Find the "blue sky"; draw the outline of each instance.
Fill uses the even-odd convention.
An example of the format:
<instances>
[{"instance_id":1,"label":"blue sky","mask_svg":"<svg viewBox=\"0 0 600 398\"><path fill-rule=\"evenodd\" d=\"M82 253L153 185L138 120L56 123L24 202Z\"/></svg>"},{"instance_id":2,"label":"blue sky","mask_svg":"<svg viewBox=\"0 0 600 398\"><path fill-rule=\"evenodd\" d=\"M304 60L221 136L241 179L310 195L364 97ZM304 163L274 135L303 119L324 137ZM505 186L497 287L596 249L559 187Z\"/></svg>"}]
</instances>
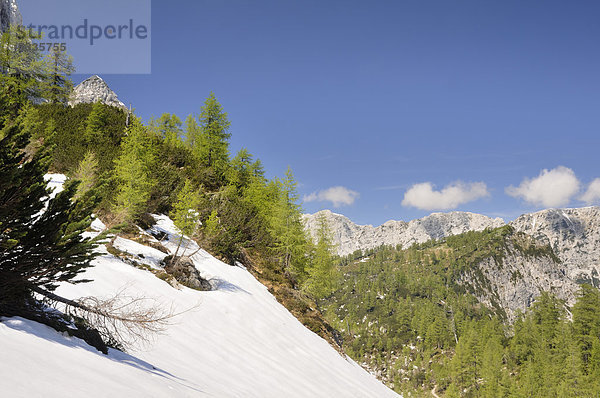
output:
<instances>
[{"instance_id":1,"label":"blue sky","mask_svg":"<svg viewBox=\"0 0 600 398\"><path fill-rule=\"evenodd\" d=\"M310 213L327 207L360 223L379 224L391 219L409 220L429 214L435 208L465 210L511 219L523 213L551 206L580 206L600 200L600 181L588 187L600 174L598 155L600 116L600 3L593 1L452 1L152 1L152 73L148 75L102 75L123 102L131 103L144 119L169 111L183 117L197 111L212 90L231 117L232 153L245 147L262 160L270 176L281 175L291 165L299 184L300 194L310 200L303 208ZM73 76L77 82L88 76Z\"/></svg>"}]
</instances>

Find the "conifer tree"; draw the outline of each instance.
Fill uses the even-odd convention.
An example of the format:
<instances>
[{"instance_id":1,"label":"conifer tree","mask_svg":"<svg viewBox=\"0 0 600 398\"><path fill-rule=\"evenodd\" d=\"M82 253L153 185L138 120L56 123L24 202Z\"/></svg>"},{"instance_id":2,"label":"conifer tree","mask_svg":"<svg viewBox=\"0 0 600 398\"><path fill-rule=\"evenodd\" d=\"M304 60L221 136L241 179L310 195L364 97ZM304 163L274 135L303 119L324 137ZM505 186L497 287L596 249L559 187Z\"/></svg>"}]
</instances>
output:
<instances>
[{"instance_id":1,"label":"conifer tree","mask_svg":"<svg viewBox=\"0 0 600 398\"><path fill-rule=\"evenodd\" d=\"M75 70L72 57L59 47L53 46L51 50L46 57L47 68L48 72L44 96L50 103L67 103L73 87L72 81L68 78Z\"/></svg>"},{"instance_id":2,"label":"conifer tree","mask_svg":"<svg viewBox=\"0 0 600 398\"><path fill-rule=\"evenodd\" d=\"M206 236L209 240L213 240L219 235L221 231L219 219L217 210L213 210L209 216L204 224L204 232Z\"/></svg>"},{"instance_id":3,"label":"conifer tree","mask_svg":"<svg viewBox=\"0 0 600 398\"><path fill-rule=\"evenodd\" d=\"M181 233L179 243L174 257L176 257L183 241L185 235L191 237L196 231L200 222L200 215L197 208L200 201L200 196L198 191L194 189L192 183L187 179L184 185L179 192L171 214L174 223Z\"/></svg>"},{"instance_id":4,"label":"conifer tree","mask_svg":"<svg viewBox=\"0 0 600 398\"><path fill-rule=\"evenodd\" d=\"M481 392L483 396L487 396L492 397L501 396L501 385L503 361L503 348L499 336L493 336L484 343L481 364L481 375L484 381Z\"/></svg>"},{"instance_id":5,"label":"conifer tree","mask_svg":"<svg viewBox=\"0 0 600 398\"><path fill-rule=\"evenodd\" d=\"M320 215L318 219L317 242L314 248L312 258L306 268L308 277L304 285L305 290L312 294L315 298L322 298L327 296L335 290L338 275L333 256L334 248L332 241L331 231L324 216Z\"/></svg>"},{"instance_id":6,"label":"conifer tree","mask_svg":"<svg viewBox=\"0 0 600 398\"><path fill-rule=\"evenodd\" d=\"M94 145L98 143L101 139L104 134L106 134L105 130L108 123L108 113L106 112L105 105L100 102L93 103L92 109L86 120L85 125L85 140L88 145Z\"/></svg>"},{"instance_id":7,"label":"conifer tree","mask_svg":"<svg viewBox=\"0 0 600 398\"><path fill-rule=\"evenodd\" d=\"M239 188L246 187L250 182L251 178L256 172L253 161L253 157L247 149L242 148L232 160L230 166L226 172L226 178L229 184L233 185Z\"/></svg>"},{"instance_id":8,"label":"conifer tree","mask_svg":"<svg viewBox=\"0 0 600 398\"><path fill-rule=\"evenodd\" d=\"M123 140L121 144L121 155L115 162L115 174L118 184L114 208L118 218L123 221L132 221L143 212L145 206L150 196L150 191L154 183L150 177L149 167L153 163L155 156L152 145L151 138L139 119L134 118L127 129L127 135Z\"/></svg>"},{"instance_id":9,"label":"conifer tree","mask_svg":"<svg viewBox=\"0 0 600 398\"><path fill-rule=\"evenodd\" d=\"M163 140L167 144L173 146L179 146L181 142L180 139L183 131L181 127L183 122L174 114L163 113L160 118L150 121L149 128Z\"/></svg>"},{"instance_id":10,"label":"conifer tree","mask_svg":"<svg viewBox=\"0 0 600 398\"><path fill-rule=\"evenodd\" d=\"M98 160L93 152L88 151L80 163L73 177L80 182L75 197L77 199L83 196L93 188L96 184L98 175Z\"/></svg>"},{"instance_id":11,"label":"conifer tree","mask_svg":"<svg viewBox=\"0 0 600 398\"><path fill-rule=\"evenodd\" d=\"M96 203L95 197L90 193L77 202L72 200L77 187L77 183L67 183L64 190L51 200L47 199L49 194L44 179L49 163L47 146L38 151L30 161L24 161L24 148L29 138L18 124L3 129L0 141L0 228L0 305L17 306L21 305L31 296L32 292L42 289L49 291L54 290L59 282L73 282L73 278L91 264L94 242L82 235L90 223L92 210Z\"/></svg>"},{"instance_id":12,"label":"conifer tree","mask_svg":"<svg viewBox=\"0 0 600 398\"><path fill-rule=\"evenodd\" d=\"M197 120L193 115L188 115L185 121L185 144L190 148L202 147L202 139L201 130Z\"/></svg>"},{"instance_id":13,"label":"conifer tree","mask_svg":"<svg viewBox=\"0 0 600 398\"><path fill-rule=\"evenodd\" d=\"M281 181L276 179L275 182L279 191L276 201L273 206L273 210L269 222L271 235L277 240L274 249L276 254L281 258L283 266L285 270L299 279L299 282L303 282L305 278L305 265L306 259L305 255L308 243L300 218L300 205L298 204L299 198L296 188L297 185L290 167L286 171L285 178Z\"/></svg>"},{"instance_id":14,"label":"conifer tree","mask_svg":"<svg viewBox=\"0 0 600 398\"><path fill-rule=\"evenodd\" d=\"M194 153L204 166L214 169L218 178L225 170L229 159L228 140L232 134L228 132L230 125L227 114L212 92L203 105L199 118L199 126L201 131L202 139L195 142Z\"/></svg>"},{"instance_id":15,"label":"conifer tree","mask_svg":"<svg viewBox=\"0 0 600 398\"><path fill-rule=\"evenodd\" d=\"M11 27L7 31L0 33L0 87L3 87L0 91L0 129L7 124L9 120L15 120L23 106L33 98L42 98L47 72L47 65L41 56L37 46L33 44L31 37L18 27Z\"/></svg>"}]
</instances>

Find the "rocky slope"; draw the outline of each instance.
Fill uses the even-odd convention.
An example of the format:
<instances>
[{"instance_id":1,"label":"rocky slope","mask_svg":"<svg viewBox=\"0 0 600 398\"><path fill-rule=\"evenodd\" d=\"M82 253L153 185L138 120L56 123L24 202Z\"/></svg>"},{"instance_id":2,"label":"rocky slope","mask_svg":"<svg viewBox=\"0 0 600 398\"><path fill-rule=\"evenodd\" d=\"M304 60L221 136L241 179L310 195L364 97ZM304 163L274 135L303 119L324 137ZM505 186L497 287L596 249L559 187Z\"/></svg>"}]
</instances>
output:
<instances>
[{"instance_id":1,"label":"rocky slope","mask_svg":"<svg viewBox=\"0 0 600 398\"><path fill-rule=\"evenodd\" d=\"M22 17L20 13L17 5L16 0L0 0L0 32L4 32L12 25L22 25Z\"/></svg>"},{"instance_id":2,"label":"rocky slope","mask_svg":"<svg viewBox=\"0 0 600 398\"><path fill-rule=\"evenodd\" d=\"M127 110L125 104L120 101L114 91L112 91L103 79L96 75L94 75L84 81L75 87L69 101L69 105L74 106L80 103L90 103L101 102L108 105Z\"/></svg>"},{"instance_id":3,"label":"rocky slope","mask_svg":"<svg viewBox=\"0 0 600 398\"><path fill-rule=\"evenodd\" d=\"M566 275L568 269L554 253L550 246L526 234L516 232L506 239L501 256L488 257L477 264L477 266L463 276L459 282L468 286L470 292L481 302L490 308L498 309L506 314L507 319L512 322L518 310L524 312L543 291L551 292L570 305L574 305L578 285Z\"/></svg>"},{"instance_id":4,"label":"rocky slope","mask_svg":"<svg viewBox=\"0 0 600 398\"><path fill-rule=\"evenodd\" d=\"M562 261L568 277L572 280L580 283L585 281L592 282L596 287L600 287L600 207L585 207L574 209L550 209L523 215L510 223L516 230L524 232L543 242L546 242L551 245L555 253Z\"/></svg>"},{"instance_id":5,"label":"rocky slope","mask_svg":"<svg viewBox=\"0 0 600 398\"><path fill-rule=\"evenodd\" d=\"M499 218L493 219L486 216L473 213L464 212L434 213L426 217L408 222L400 221L389 221L377 227L369 225L357 225L345 216L324 210L317 213L303 215L303 223L314 238L318 227L318 216L324 216L333 234L333 242L337 247L338 255L347 255L359 249L363 250L377 247L383 244L396 246L401 245L405 248L415 243L421 243L433 239L437 239L452 235L456 235L472 230L478 231L487 228L495 228L504 225L504 221Z\"/></svg>"}]
</instances>

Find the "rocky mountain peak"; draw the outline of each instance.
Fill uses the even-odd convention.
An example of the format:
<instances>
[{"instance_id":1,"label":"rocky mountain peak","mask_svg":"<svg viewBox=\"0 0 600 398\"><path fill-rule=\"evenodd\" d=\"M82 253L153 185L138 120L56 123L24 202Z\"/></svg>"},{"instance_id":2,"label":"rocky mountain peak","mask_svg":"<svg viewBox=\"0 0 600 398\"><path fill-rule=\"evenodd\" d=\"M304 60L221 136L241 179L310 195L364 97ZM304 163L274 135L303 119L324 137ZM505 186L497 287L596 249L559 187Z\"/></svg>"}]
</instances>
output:
<instances>
[{"instance_id":1,"label":"rocky mountain peak","mask_svg":"<svg viewBox=\"0 0 600 398\"><path fill-rule=\"evenodd\" d=\"M596 286L600 286L600 207L595 206L571 209L550 209L523 215L510 223L517 231L524 232L539 240L549 244L565 266L568 275L573 281L582 282L589 282Z\"/></svg>"},{"instance_id":2,"label":"rocky mountain peak","mask_svg":"<svg viewBox=\"0 0 600 398\"><path fill-rule=\"evenodd\" d=\"M125 110L127 110L125 104L120 101L114 91L112 91L104 80L97 75L94 75L85 80L75 87L69 101L69 106L74 106L81 103L92 103L99 102Z\"/></svg>"},{"instance_id":3,"label":"rocky mountain peak","mask_svg":"<svg viewBox=\"0 0 600 398\"><path fill-rule=\"evenodd\" d=\"M0 0L0 33L6 31L12 25L22 25L22 17L20 13L17 5L16 0Z\"/></svg>"},{"instance_id":4,"label":"rocky mountain peak","mask_svg":"<svg viewBox=\"0 0 600 398\"><path fill-rule=\"evenodd\" d=\"M346 255L358 250L362 250L374 248L384 244L393 246L400 245L405 248L415 243L422 243L432 239L439 239L447 236L460 234L472 230L478 231L488 228L496 228L505 224L503 220L499 218L494 219L483 215L465 212L434 213L426 217L408 222L391 220L377 227L370 225L357 225L345 216L324 210L317 213L303 215L303 221L306 228L312 236L316 237L319 216L324 216L333 234L333 242L336 246L339 255Z\"/></svg>"}]
</instances>

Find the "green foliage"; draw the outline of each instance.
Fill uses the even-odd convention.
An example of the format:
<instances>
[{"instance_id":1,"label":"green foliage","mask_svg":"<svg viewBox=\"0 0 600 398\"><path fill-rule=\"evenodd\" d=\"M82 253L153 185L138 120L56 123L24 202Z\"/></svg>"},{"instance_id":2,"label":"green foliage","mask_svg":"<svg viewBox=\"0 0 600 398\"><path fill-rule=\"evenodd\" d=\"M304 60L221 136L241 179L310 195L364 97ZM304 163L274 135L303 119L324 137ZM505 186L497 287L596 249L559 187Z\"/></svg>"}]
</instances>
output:
<instances>
[{"instance_id":1,"label":"green foliage","mask_svg":"<svg viewBox=\"0 0 600 398\"><path fill-rule=\"evenodd\" d=\"M253 161L253 157L247 149L243 148L238 153L231 161L231 163L226 172L225 175L228 184L233 185L240 189L246 188L254 178L260 178L264 177L264 171L260 162L260 160Z\"/></svg>"},{"instance_id":2,"label":"green foliage","mask_svg":"<svg viewBox=\"0 0 600 398\"><path fill-rule=\"evenodd\" d=\"M202 131L198 123L197 118L192 115L188 115L185 121L185 144L190 148L199 148L203 145L202 138Z\"/></svg>"},{"instance_id":3,"label":"green foliage","mask_svg":"<svg viewBox=\"0 0 600 398\"><path fill-rule=\"evenodd\" d=\"M573 331L577 344L582 355L581 359L584 365L584 369L589 372L593 357L594 362L593 367L598 368L598 345L600 338L600 291L589 285L582 285L579 294L579 298L573 309ZM593 356L594 350L596 346L595 359Z\"/></svg>"},{"instance_id":4,"label":"green foliage","mask_svg":"<svg viewBox=\"0 0 600 398\"><path fill-rule=\"evenodd\" d=\"M275 243L272 249L276 256L280 258L285 270L289 273L301 283L306 279L306 273L305 269L306 261L306 255L308 247L308 240L300 219L301 209L299 203L299 198L296 187L298 187L290 167L286 171L285 178L281 181L275 179L273 183L273 191L277 192L275 200L269 208L270 212L267 216L270 234L275 238Z\"/></svg>"},{"instance_id":5,"label":"green foliage","mask_svg":"<svg viewBox=\"0 0 600 398\"><path fill-rule=\"evenodd\" d=\"M118 183L114 209L118 220L125 221L132 221L144 212L146 204L150 196L150 191L155 182L150 179L150 167L154 161L155 155L153 150L151 138L144 127L139 120L134 119L127 129L127 137L122 141L121 148L121 156L115 161L115 176Z\"/></svg>"},{"instance_id":6,"label":"green foliage","mask_svg":"<svg viewBox=\"0 0 600 398\"><path fill-rule=\"evenodd\" d=\"M242 198L235 187L225 186L206 200L205 204L203 233L207 243L212 252L231 264L243 260L243 253L245 249L258 247L262 248L269 239L267 231L257 210Z\"/></svg>"},{"instance_id":7,"label":"green foliage","mask_svg":"<svg viewBox=\"0 0 600 398\"><path fill-rule=\"evenodd\" d=\"M221 229L219 225L219 220L217 210L213 210L207 220L206 218L204 231L208 238L214 240L220 233Z\"/></svg>"},{"instance_id":8,"label":"green foliage","mask_svg":"<svg viewBox=\"0 0 600 398\"><path fill-rule=\"evenodd\" d=\"M48 71L46 79L46 85L43 96L52 103L59 103L66 104L71 93L73 86L69 76L76 71L73 65L73 60L71 56L67 54L65 50L58 49L53 47L53 48L46 56L45 60L47 65Z\"/></svg>"},{"instance_id":9,"label":"green foliage","mask_svg":"<svg viewBox=\"0 0 600 398\"><path fill-rule=\"evenodd\" d=\"M93 255L94 243L81 235L91 222L91 212L97 203L92 191L77 201L72 200L77 188L77 183L67 183L63 192L59 193L54 199L48 200L48 192L44 178L49 162L47 147L42 147L30 160L26 161L24 150L29 138L28 134L24 134L21 125L15 124L3 130L0 142L0 216L0 304L22 304L37 287L53 291L59 282L73 282L73 278L89 266ZM42 209L47 203L47 209Z\"/></svg>"},{"instance_id":10,"label":"green foliage","mask_svg":"<svg viewBox=\"0 0 600 398\"><path fill-rule=\"evenodd\" d=\"M98 160L93 152L88 152L81 161L77 170L74 174L74 179L78 180L79 184L75 198L76 199L83 197L86 194L97 184L98 176Z\"/></svg>"},{"instance_id":11,"label":"green foliage","mask_svg":"<svg viewBox=\"0 0 600 398\"><path fill-rule=\"evenodd\" d=\"M338 274L334 259L334 246L332 243L331 231L324 216L322 214L318 219L317 242L313 250L311 261L310 261L306 268L308 276L302 287L316 298L323 298L334 292L337 284Z\"/></svg>"},{"instance_id":12,"label":"green foliage","mask_svg":"<svg viewBox=\"0 0 600 398\"><path fill-rule=\"evenodd\" d=\"M191 237L195 233L200 221L200 216L197 209L200 202L199 192L195 189L190 181L186 180L185 184L181 189L177 196L177 199L173 207L171 217L176 227L180 230L182 235L187 235Z\"/></svg>"},{"instance_id":13,"label":"green foliage","mask_svg":"<svg viewBox=\"0 0 600 398\"><path fill-rule=\"evenodd\" d=\"M577 303L573 308L573 323L566 316L565 304L548 293L541 293L528 312L517 317L513 325L509 325L501 308L481 306L475 295L490 287L485 275L477 272L477 263L492 257L500 267L506 252L516 250L523 256L556 257L550 248L508 227L502 228L467 233L402 249L386 247L355 253L341 260L342 279L331 297L321 301L327 320L343 333L345 349L354 359L380 371L386 381L405 394L427 394L435 385L439 396L466 397L547 397L596 396L600 390L597 376L600 372L600 294L594 287L584 286ZM467 283L463 275L469 275L473 282Z\"/></svg>"},{"instance_id":14,"label":"green foliage","mask_svg":"<svg viewBox=\"0 0 600 398\"><path fill-rule=\"evenodd\" d=\"M158 120L151 119L149 123L149 130L164 140L167 145L174 146L178 146L183 144L180 139L183 132L182 127L181 129L182 124L181 120L174 114L165 113Z\"/></svg>"},{"instance_id":15,"label":"green foliage","mask_svg":"<svg viewBox=\"0 0 600 398\"><path fill-rule=\"evenodd\" d=\"M86 153L93 152L98 160L98 171L101 175L114 167L114 159L119 156L121 140L124 135L126 115L122 110L99 103L93 104L79 104L71 108L60 104L49 103L36 106L41 125L39 134L46 139L51 139L53 145L51 170L71 175L77 168Z\"/></svg>"},{"instance_id":16,"label":"green foliage","mask_svg":"<svg viewBox=\"0 0 600 398\"><path fill-rule=\"evenodd\" d=\"M192 138L194 145L192 149L195 156L203 167L209 168L211 172L209 177L213 180L209 182L216 183L222 181L223 175L227 168L229 160L228 140L231 135L228 131L230 126L227 114L212 92L206 100L198 118L198 127L200 131L199 137Z\"/></svg>"},{"instance_id":17,"label":"green foliage","mask_svg":"<svg viewBox=\"0 0 600 398\"><path fill-rule=\"evenodd\" d=\"M0 94L0 128L4 127L10 121L15 119L19 114L21 108L32 98L41 98L45 87L47 72L47 65L42 58L38 49L32 42L29 36L17 27L12 27L0 34L0 85L1 89Z\"/></svg>"},{"instance_id":18,"label":"green foliage","mask_svg":"<svg viewBox=\"0 0 600 398\"><path fill-rule=\"evenodd\" d=\"M267 180L261 163L244 148L230 161L229 154L230 125L227 115L212 92L202 107L199 117L189 116L185 122L185 144L181 120L175 115L165 114L145 127L136 117L128 124L129 116L122 110L99 103L65 106L71 85L68 75L73 71L70 58L62 52L54 52L43 61L30 42L4 34L0 46L0 61L2 88L0 99L0 139L10 136L12 141L27 145L27 151L6 149L14 159L21 156L22 172L31 172L33 168L62 172L81 181L68 186L51 204L47 213L53 216L55 223L39 221L47 241L40 240L20 225L32 218L10 215L10 204L16 201L32 210L41 208L38 194L46 194L44 180L24 177L17 195L10 186L16 170L11 170L1 182L7 193L6 206L0 205L0 214L3 218L1 245L6 249L19 247L25 235L37 246L29 248L32 260L62 270L58 281L69 280L89 263L87 242L78 241L78 231L87 225L86 212L93 210L111 224L127 220L129 228L147 212L170 213L183 234L194 235L198 219L205 222L200 234L205 248L231 264L241 261L306 325L332 342L336 340L335 332L324 320L312 298L298 289L308 276L306 270L311 269L311 286L324 285L314 290L317 295L332 288L322 270L332 264L319 246L313 251L305 235L301 222L296 184L289 169L284 179ZM59 241L71 256L63 257L49 245L57 244L60 234L53 234L51 227L63 228L70 236ZM46 250L59 264L36 257L36 248ZM7 129L17 122L22 131L13 137ZM51 289L55 286L53 281L39 279L38 285ZM68 213L71 221L63 223L61 217ZM30 99L36 99L41 105L31 106ZM314 256L317 266L307 267ZM19 52L10 51L17 43Z\"/></svg>"}]
</instances>

